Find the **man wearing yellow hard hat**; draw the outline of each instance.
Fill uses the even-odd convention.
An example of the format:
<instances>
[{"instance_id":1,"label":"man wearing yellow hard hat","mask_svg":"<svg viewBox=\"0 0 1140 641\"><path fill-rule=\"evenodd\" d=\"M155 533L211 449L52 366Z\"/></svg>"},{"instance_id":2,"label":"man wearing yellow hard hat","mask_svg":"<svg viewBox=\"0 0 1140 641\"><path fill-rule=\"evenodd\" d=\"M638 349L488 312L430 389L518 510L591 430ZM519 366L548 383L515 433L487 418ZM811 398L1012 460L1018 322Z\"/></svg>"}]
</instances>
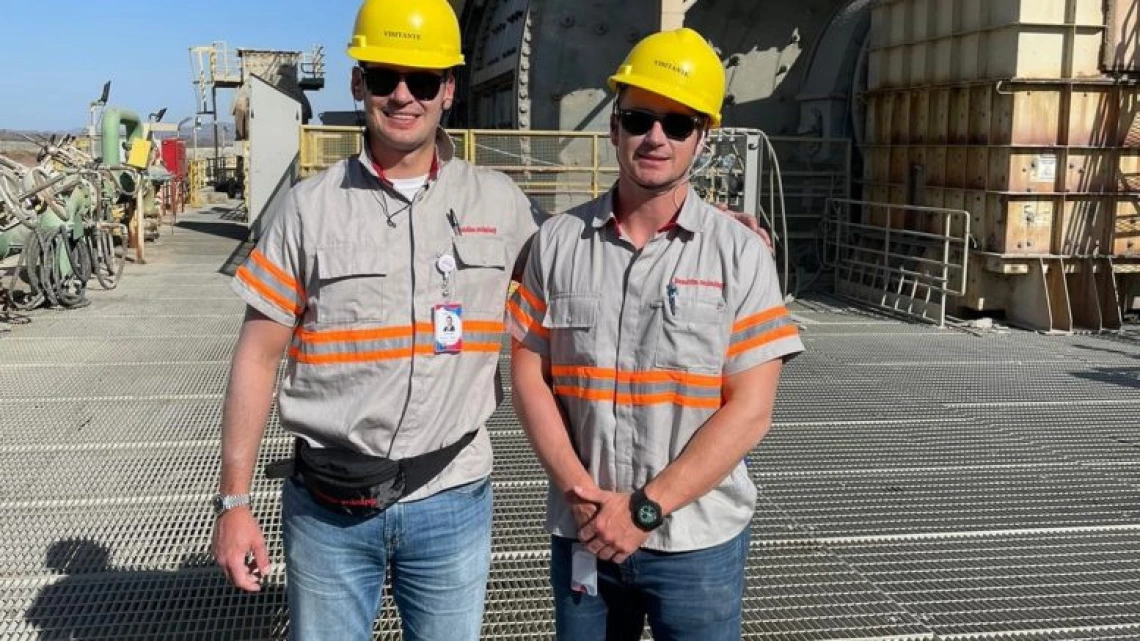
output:
<instances>
[{"instance_id":1,"label":"man wearing yellow hard hat","mask_svg":"<svg viewBox=\"0 0 1140 641\"><path fill-rule=\"evenodd\" d=\"M490 444L485 425L502 394L496 380L508 280L519 252L538 227L531 204L507 176L456 160L452 143L439 124L455 95L454 69L463 64L458 21L447 0L366 0L359 10L347 52L359 64L352 70L351 91L365 113L366 135L362 153L294 186L232 283L249 308L234 354L223 419L222 464L214 539L215 558L235 587L254 592L271 568L261 530L250 508L252 479L282 353L289 354L278 397L281 426L296 439L292 460L273 468L272 475L284 478L281 513L291 637L305 641L370 639L387 576L407 640L469 641L479 637L489 565L492 498Z\"/></svg>"},{"instance_id":2,"label":"man wearing yellow hard hat","mask_svg":"<svg viewBox=\"0 0 1140 641\"><path fill-rule=\"evenodd\" d=\"M782 363L804 349L782 299L774 261L761 239L699 199L689 187L689 171L708 130L719 125L725 85L724 67L712 48L696 31L683 29L650 35L635 46L609 81L617 95L609 129L621 172L611 192L544 223L533 242L520 285L508 304L508 328L513 337L512 369L516 410L550 480L546 525L552 536L552 580L559 640L640 640L647 619L655 639L715 641L740 639L742 589L756 492L743 459L768 431Z\"/></svg>"}]
</instances>

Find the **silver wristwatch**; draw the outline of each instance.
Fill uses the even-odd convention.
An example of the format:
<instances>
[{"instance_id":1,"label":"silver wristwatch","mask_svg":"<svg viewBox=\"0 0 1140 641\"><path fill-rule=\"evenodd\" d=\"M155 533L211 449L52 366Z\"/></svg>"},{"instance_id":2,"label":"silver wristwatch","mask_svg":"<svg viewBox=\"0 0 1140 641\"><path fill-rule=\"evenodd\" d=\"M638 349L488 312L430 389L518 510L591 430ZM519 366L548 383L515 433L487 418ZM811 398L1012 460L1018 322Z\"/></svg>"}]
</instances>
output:
<instances>
[{"instance_id":1,"label":"silver wristwatch","mask_svg":"<svg viewBox=\"0 0 1140 641\"><path fill-rule=\"evenodd\" d=\"M218 494L213 497L214 512L216 517L233 508L250 505L250 494L227 495Z\"/></svg>"}]
</instances>

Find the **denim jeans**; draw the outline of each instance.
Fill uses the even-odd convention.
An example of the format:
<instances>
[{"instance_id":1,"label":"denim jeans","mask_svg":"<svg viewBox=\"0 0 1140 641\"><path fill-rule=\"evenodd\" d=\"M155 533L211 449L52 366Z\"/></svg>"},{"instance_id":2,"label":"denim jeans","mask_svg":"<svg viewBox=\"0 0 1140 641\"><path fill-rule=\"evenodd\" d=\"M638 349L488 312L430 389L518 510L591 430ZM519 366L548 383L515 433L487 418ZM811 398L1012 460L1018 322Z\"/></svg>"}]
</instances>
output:
<instances>
[{"instance_id":1,"label":"denim jeans","mask_svg":"<svg viewBox=\"0 0 1140 641\"><path fill-rule=\"evenodd\" d=\"M571 591L571 561L573 540L555 536L552 542L552 585L554 594L557 640L563 641L636 641L641 638L646 618L656 641L740 641L744 568L749 546L749 531L747 527L741 533L726 543L702 550L674 553L639 550L619 564L598 560L597 596Z\"/></svg>"},{"instance_id":2,"label":"denim jeans","mask_svg":"<svg viewBox=\"0 0 1140 641\"><path fill-rule=\"evenodd\" d=\"M379 611L386 571L391 570L392 593L402 620L405 641L474 641L479 638L490 562L492 491L489 478L454 488L419 501L395 504L376 516L363 518L335 513L314 502L302 483L286 479L283 490L283 531L291 639L298 641L330 640L347 641L371 639L374 621Z\"/></svg>"}]
</instances>

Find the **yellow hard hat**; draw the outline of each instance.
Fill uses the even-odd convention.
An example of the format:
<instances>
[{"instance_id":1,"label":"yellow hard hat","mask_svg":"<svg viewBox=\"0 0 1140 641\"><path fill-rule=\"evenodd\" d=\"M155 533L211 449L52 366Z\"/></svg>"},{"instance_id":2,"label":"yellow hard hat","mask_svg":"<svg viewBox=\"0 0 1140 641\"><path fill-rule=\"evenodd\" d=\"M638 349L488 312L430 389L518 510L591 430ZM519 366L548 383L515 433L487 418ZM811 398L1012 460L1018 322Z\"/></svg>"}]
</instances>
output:
<instances>
[{"instance_id":1,"label":"yellow hard hat","mask_svg":"<svg viewBox=\"0 0 1140 641\"><path fill-rule=\"evenodd\" d=\"M365 0L358 11L351 40L348 45L347 55L359 61L428 69L446 69L464 64L458 20L448 0Z\"/></svg>"},{"instance_id":2,"label":"yellow hard hat","mask_svg":"<svg viewBox=\"0 0 1140 641\"><path fill-rule=\"evenodd\" d=\"M644 38L634 47L609 81L610 90L618 91L619 85L634 86L671 99L710 117L710 127L718 127L721 121L721 110L725 89L725 74L723 64L709 43L693 29L681 28L676 30L656 33Z\"/></svg>"}]
</instances>

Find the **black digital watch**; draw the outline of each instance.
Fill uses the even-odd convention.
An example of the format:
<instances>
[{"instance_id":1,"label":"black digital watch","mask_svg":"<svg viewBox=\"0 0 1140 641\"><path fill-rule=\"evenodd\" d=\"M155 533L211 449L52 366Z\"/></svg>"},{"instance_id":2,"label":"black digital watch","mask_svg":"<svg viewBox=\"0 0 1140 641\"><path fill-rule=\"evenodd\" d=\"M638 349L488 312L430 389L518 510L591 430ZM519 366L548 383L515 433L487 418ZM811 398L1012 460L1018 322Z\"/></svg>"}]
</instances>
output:
<instances>
[{"instance_id":1,"label":"black digital watch","mask_svg":"<svg viewBox=\"0 0 1140 641\"><path fill-rule=\"evenodd\" d=\"M663 520L662 510L659 504L648 498L643 488L635 491L630 497L630 507L633 523L640 529L647 532L654 530L662 524Z\"/></svg>"}]
</instances>

